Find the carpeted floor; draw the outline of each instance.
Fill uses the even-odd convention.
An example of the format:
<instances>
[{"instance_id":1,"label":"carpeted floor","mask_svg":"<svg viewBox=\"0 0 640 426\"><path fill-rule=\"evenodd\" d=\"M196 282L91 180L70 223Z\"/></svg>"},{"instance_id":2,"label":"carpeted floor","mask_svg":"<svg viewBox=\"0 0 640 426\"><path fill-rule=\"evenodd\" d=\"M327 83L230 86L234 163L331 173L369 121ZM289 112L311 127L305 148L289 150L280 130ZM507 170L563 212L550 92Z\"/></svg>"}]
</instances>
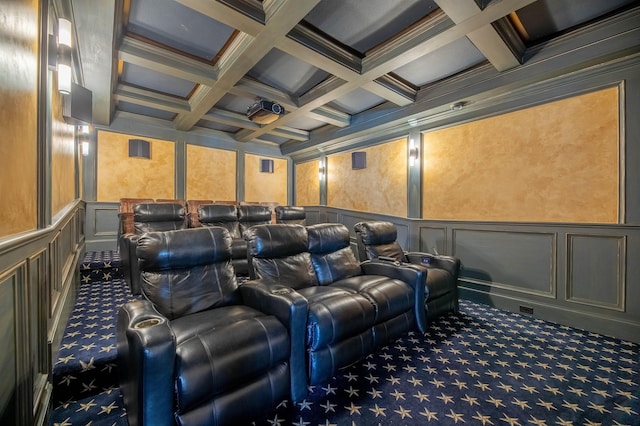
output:
<instances>
[{"instance_id":1,"label":"carpeted floor","mask_svg":"<svg viewBox=\"0 0 640 426\"><path fill-rule=\"evenodd\" d=\"M418 424L451 425L640 425L640 345L545 322L529 316L501 311L491 307L462 300L460 314L445 316L432 323L428 334L413 333L378 351L361 362L346 369L325 385L313 387L304 402L294 405L287 400L254 424L259 425L414 425ZM112 387L108 391L65 403L54 410L50 424L63 425L127 425L119 389ZM102 345L115 338L104 323L105 342L100 344L99 332L94 338L97 346ZM110 298L103 286L94 286L102 305ZM74 322L90 321L86 312ZM115 315L106 313L115 327Z\"/></svg>"}]
</instances>

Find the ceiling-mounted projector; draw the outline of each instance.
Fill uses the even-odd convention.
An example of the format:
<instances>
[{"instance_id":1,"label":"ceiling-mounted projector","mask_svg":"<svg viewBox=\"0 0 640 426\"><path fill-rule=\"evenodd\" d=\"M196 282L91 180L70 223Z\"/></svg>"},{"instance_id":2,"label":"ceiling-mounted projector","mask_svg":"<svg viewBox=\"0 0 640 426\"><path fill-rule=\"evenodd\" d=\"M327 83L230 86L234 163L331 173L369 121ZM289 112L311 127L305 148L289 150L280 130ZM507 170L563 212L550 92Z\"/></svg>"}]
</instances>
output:
<instances>
[{"instance_id":1,"label":"ceiling-mounted projector","mask_svg":"<svg viewBox=\"0 0 640 426\"><path fill-rule=\"evenodd\" d=\"M279 118L285 111L282 106L274 102L259 99L247 108L247 117L252 121L261 124L268 124L273 122Z\"/></svg>"}]
</instances>

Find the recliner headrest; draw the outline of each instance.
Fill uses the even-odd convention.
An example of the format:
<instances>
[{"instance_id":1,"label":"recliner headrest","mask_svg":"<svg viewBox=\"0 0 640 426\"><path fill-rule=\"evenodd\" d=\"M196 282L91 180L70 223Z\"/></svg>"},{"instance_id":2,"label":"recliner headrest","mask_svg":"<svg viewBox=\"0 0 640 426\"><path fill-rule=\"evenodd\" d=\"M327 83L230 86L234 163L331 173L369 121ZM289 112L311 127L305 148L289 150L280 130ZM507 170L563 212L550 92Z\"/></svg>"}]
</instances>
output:
<instances>
[{"instance_id":1,"label":"recliner headrest","mask_svg":"<svg viewBox=\"0 0 640 426\"><path fill-rule=\"evenodd\" d=\"M234 205L212 204L198 206L198 218L201 223L218 222L234 222L238 220L238 216L237 207Z\"/></svg>"},{"instance_id":2,"label":"recliner headrest","mask_svg":"<svg viewBox=\"0 0 640 426\"><path fill-rule=\"evenodd\" d=\"M306 219L306 215L304 207L296 206L276 206L275 208L276 216L278 220L299 220Z\"/></svg>"},{"instance_id":3,"label":"recliner headrest","mask_svg":"<svg viewBox=\"0 0 640 426\"><path fill-rule=\"evenodd\" d=\"M334 252L343 248L350 246L349 230L343 224L335 223L323 223L310 226L307 227L308 239L308 251L314 254L320 254Z\"/></svg>"},{"instance_id":4,"label":"recliner headrest","mask_svg":"<svg viewBox=\"0 0 640 426\"><path fill-rule=\"evenodd\" d=\"M238 207L238 217L240 222L267 222L271 220L271 210L268 206L252 205L242 205Z\"/></svg>"},{"instance_id":5,"label":"recliner headrest","mask_svg":"<svg viewBox=\"0 0 640 426\"><path fill-rule=\"evenodd\" d=\"M249 255L258 258L264 257L269 258L276 258L289 256L307 251L307 231L304 226L293 224L264 224L262 225L256 225L246 230L243 235L248 245Z\"/></svg>"},{"instance_id":6,"label":"recliner headrest","mask_svg":"<svg viewBox=\"0 0 640 426\"><path fill-rule=\"evenodd\" d=\"M355 232L357 233L365 245L374 245L389 244L395 242L397 239L397 229L393 223L385 221L370 221L368 222L359 222L354 227Z\"/></svg>"},{"instance_id":7,"label":"recliner headrest","mask_svg":"<svg viewBox=\"0 0 640 426\"><path fill-rule=\"evenodd\" d=\"M159 222L180 221L184 221L186 214L186 210L184 206L180 204L168 203L145 203L141 204L136 204L133 209L134 222Z\"/></svg>"},{"instance_id":8,"label":"recliner headrest","mask_svg":"<svg viewBox=\"0 0 640 426\"><path fill-rule=\"evenodd\" d=\"M137 242L136 254L139 260L140 269L144 271L157 271L187 268L226 261L231 258L231 249L232 239L228 231L221 227L207 227L157 232L149 232L142 235Z\"/></svg>"}]
</instances>

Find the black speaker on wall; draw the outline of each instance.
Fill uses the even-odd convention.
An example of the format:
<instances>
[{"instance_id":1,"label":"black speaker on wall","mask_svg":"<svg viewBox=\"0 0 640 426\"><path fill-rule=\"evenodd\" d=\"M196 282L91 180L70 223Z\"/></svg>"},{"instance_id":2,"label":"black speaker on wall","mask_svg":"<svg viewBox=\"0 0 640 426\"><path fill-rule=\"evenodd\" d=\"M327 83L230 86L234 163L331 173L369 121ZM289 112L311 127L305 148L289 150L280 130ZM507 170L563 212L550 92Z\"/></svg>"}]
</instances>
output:
<instances>
[{"instance_id":1,"label":"black speaker on wall","mask_svg":"<svg viewBox=\"0 0 640 426\"><path fill-rule=\"evenodd\" d=\"M129 139L129 157L134 157L150 159L150 142L144 140L138 139Z\"/></svg>"},{"instance_id":2,"label":"black speaker on wall","mask_svg":"<svg viewBox=\"0 0 640 426\"><path fill-rule=\"evenodd\" d=\"M260 172L265 173L273 173L274 171L274 161L271 159L261 159L260 162Z\"/></svg>"},{"instance_id":3,"label":"black speaker on wall","mask_svg":"<svg viewBox=\"0 0 640 426\"><path fill-rule=\"evenodd\" d=\"M70 94L63 97L62 108L63 119L68 124L76 125L91 124L92 122L92 91L72 82Z\"/></svg>"},{"instance_id":4,"label":"black speaker on wall","mask_svg":"<svg viewBox=\"0 0 640 426\"><path fill-rule=\"evenodd\" d=\"M366 168L366 152L353 152L352 155L352 169L356 170L357 169L362 169Z\"/></svg>"}]
</instances>

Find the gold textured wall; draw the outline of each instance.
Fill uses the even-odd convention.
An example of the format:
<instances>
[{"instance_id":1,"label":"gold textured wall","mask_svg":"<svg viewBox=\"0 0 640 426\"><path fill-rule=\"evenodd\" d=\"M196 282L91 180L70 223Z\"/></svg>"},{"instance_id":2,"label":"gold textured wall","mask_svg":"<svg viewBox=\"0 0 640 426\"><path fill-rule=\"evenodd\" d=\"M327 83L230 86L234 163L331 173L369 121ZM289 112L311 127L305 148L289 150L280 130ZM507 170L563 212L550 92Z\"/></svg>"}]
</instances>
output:
<instances>
[{"instance_id":1,"label":"gold textured wall","mask_svg":"<svg viewBox=\"0 0 640 426\"><path fill-rule=\"evenodd\" d=\"M236 152L232 151L193 145L187 145L186 162L186 193L187 199L196 200L217 200L232 201L236 200Z\"/></svg>"},{"instance_id":2,"label":"gold textured wall","mask_svg":"<svg viewBox=\"0 0 640 426\"><path fill-rule=\"evenodd\" d=\"M128 139L142 139L137 136L99 131L97 137L97 201L112 202L119 201L120 198L139 198L170 199L174 198L175 166L175 144L172 142L148 138L141 138L151 143L151 159L129 158L128 153Z\"/></svg>"},{"instance_id":3,"label":"gold textured wall","mask_svg":"<svg viewBox=\"0 0 640 426\"><path fill-rule=\"evenodd\" d=\"M366 169L352 170L351 165L351 152L328 156L327 177L327 201L329 206L354 210L406 217L407 213L407 139L402 139L386 143L360 150L366 152Z\"/></svg>"},{"instance_id":4,"label":"gold textured wall","mask_svg":"<svg viewBox=\"0 0 640 426\"><path fill-rule=\"evenodd\" d=\"M61 210L75 199L76 163L75 158L76 154L75 147L75 126L71 125L65 123L62 116L62 99L57 90L56 80L54 77L53 82L52 109L51 150L51 192L52 216L56 216Z\"/></svg>"},{"instance_id":5,"label":"gold textured wall","mask_svg":"<svg viewBox=\"0 0 640 426\"><path fill-rule=\"evenodd\" d=\"M0 131L2 135L0 146L0 192L4 198L0 206L0 237L35 229L37 220L37 153L36 149L37 133L37 91L38 37L39 33L38 16L38 1L25 1L4 2L0 9L0 19L2 23L0 34L0 44L4 53L0 57Z\"/></svg>"},{"instance_id":6,"label":"gold textured wall","mask_svg":"<svg viewBox=\"0 0 640 426\"><path fill-rule=\"evenodd\" d=\"M245 154L245 177L244 181L245 201L252 202L276 202L282 205L287 205L287 160L285 159L262 156L251 154ZM274 159L274 173L260 173L260 159Z\"/></svg>"},{"instance_id":7,"label":"gold textured wall","mask_svg":"<svg viewBox=\"0 0 640 426\"><path fill-rule=\"evenodd\" d=\"M319 167L319 162L317 160L301 163L295 165L295 204L299 206L312 206L319 205L320 199L319 175L318 171Z\"/></svg>"},{"instance_id":8,"label":"gold textured wall","mask_svg":"<svg viewBox=\"0 0 640 426\"><path fill-rule=\"evenodd\" d=\"M423 209L423 218L483 221L514 221L539 222L617 223L619 199L619 108L617 87L603 90L424 134Z\"/></svg>"}]
</instances>

